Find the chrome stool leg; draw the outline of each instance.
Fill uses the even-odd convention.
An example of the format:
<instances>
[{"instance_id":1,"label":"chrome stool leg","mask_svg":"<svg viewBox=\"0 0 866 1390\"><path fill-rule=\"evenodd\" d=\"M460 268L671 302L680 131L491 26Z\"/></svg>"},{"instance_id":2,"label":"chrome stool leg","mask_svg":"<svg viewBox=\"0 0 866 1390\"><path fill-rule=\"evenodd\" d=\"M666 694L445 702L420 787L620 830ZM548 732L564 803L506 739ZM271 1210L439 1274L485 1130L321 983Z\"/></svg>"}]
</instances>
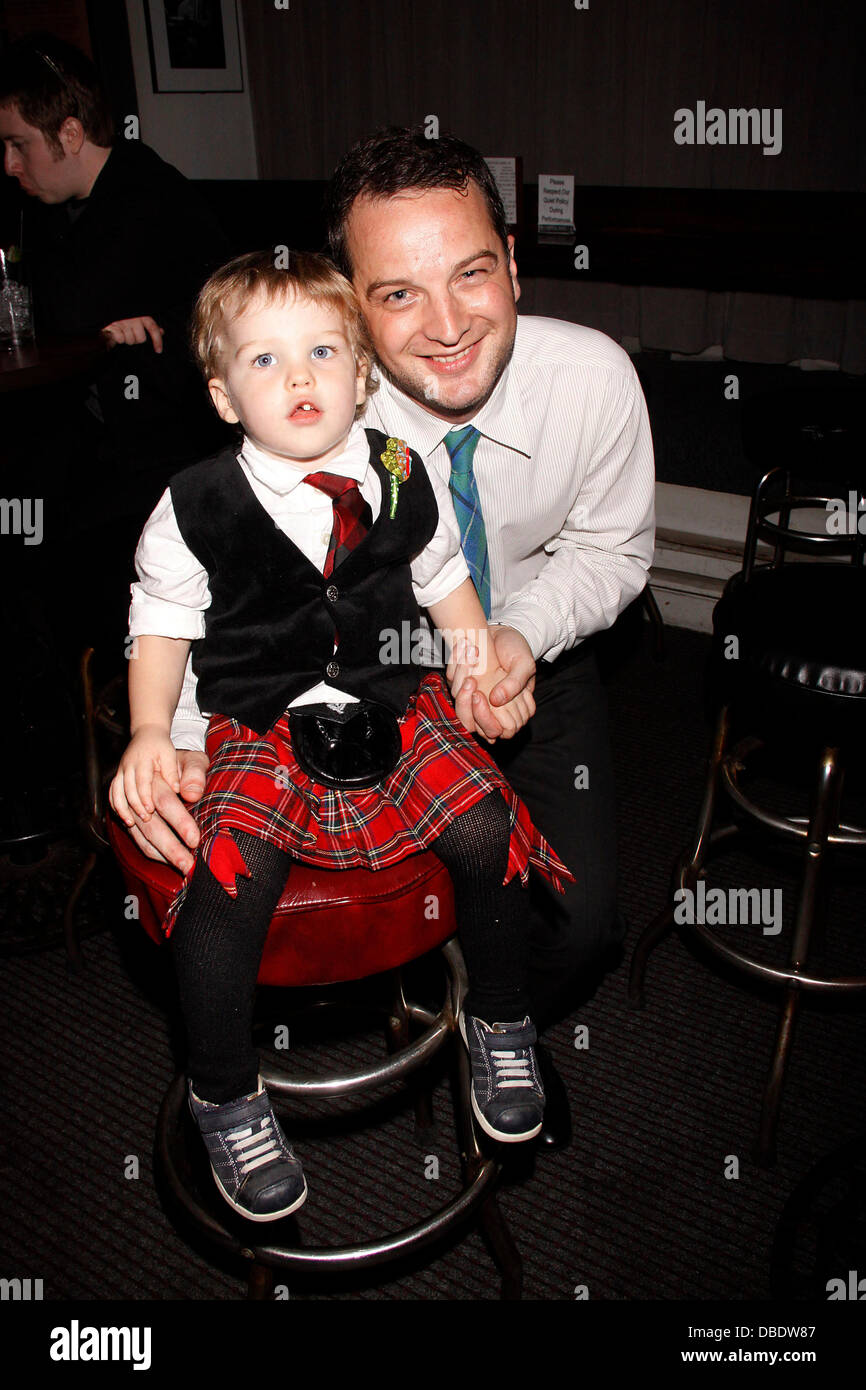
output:
<instances>
[{"instance_id":1,"label":"chrome stool leg","mask_svg":"<svg viewBox=\"0 0 866 1390\"><path fill-rule=\"evenodd\" d=\"M275 1282L273 1269L257 1262L253 1262L250 1267L248 1275L248 1299L255 1301L269 1301L273 1296Z\"/></svg>"},{"instance_id":2,"label":"chrome stool leg","mask_svg":"<svg viewBox=\"0 0 866 1390\"><path fill-rule=\"evenodd\" d=\"M402 971L394 970L391 974L392 998L390 1010L386 1023L386 1043L389 1053L396 1053L409 1046L411 1013L404 989ZM416 1134L434 1129L432 1101L432 1083L427 1079L430 1070L421 1068L416 1074L413 1081Z\"/></svg>"},{"instance_id":3,"label":"chrome stool leg","mask_svg":"<svg viewBox=\"0 0 866 1390\"><path fill-rule=\"evenodd\" d=\"M830 836L838 824L843 777L838 750L827 747L820 758L817 790L806 845L789 964L793 973L801 971L806 964L812 927L825 878ZM787 988L780 1012L770 1068L763 1098L755 1160L760 1166L771 1166L776 1160L776 1135L782 1089L802 992L798 983L792 982Z\"/></svg>"}]
</instances>

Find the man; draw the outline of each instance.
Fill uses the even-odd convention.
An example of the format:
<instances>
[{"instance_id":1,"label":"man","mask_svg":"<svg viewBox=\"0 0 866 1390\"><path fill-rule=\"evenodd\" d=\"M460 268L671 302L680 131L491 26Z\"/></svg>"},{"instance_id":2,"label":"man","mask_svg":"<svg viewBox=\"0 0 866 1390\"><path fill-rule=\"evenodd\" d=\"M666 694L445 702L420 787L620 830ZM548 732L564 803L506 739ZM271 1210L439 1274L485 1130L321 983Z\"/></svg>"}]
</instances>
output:
<instances>
[{"instance_id":1,"label":"man","mask_svg":"<svg viewBox=\"0 0 866 1390\"><path fill-rule=\"evenodd\" d=\"M622 938L616 907L614 800L604 701L589 637L610 624L644 586L653 548L653 478L651 437L642 393L628 356L603 334L566 322L517 316L518 276L499 194L481 155L451 136L428 142L421 131L392 130L362 140L338 166L328 194L331 255L354 283L382 369L380 386L365 421L408 441L451 486L470 570L497 631L497 656L510 675L488 703L468 682L457 697L458 713L488 739L501 733L494 708L535 678L536 715L517 738L497 745L499 762L540 828L577 877L563 901L537 884L533 906L532 1015L547 1023L565 1008L577 975ZM172 827L190 847L198 839L193 820L166 787L157 800L158 815L132 832L139 846L153 846L185 869L192 859L173 839ZM203 789L203 754L191 753L185 758L181 794L192 802ZM563 1140L568 1117L555 1119L548 1068L546 1138ZM190 719L178 721L173 737L182 746L204 746Z\"/></svg>"},{"instance_id":2,"label":"man","mask_svg":"<svg viewBox=\"0 0 866 1390\"><path fill-rule=\"evenodd\" d=\"M230 248L222 232L183 176L136 139L114 140L112 123L93 64L77 49L49 35L27 37L10 46L0 62L0 128L5 170L23 190L24 253L32 286L37 337L103 335L108 349L89 383L52 388L51 411L43 410L35 428L47 466L50 539L63 527L72 538L72 565L98 554L100 577L107 591L113 574L125 575L138 531L173 471L226 442L226 432L211 410L187 348L187 320L195 295L211 268L225 260ZM45 414L63 418L63 435L57 440L42 424ZM122 651L122 628L119 611L116 650ZM22 421L30 438L34 431L22 408Z\"/></svg>"},{"instance_id":3,"label":"man","mask_svg":"<svg viewBox=\"0 0 866 1390\"><path fill-rule=\"evenodd\" d=\"M6 173L16 178L30 201L25 208L25 250L30 263L38 327L48 334L75 335L102 331L110 347L123 346L129 351L109 353L98 381L98 406L115 448L142 469L152 457L155 444L161 458L187 459L222 439L189 356L186 339L187 317L196 293L209 271L230 253L226 237L183 176L135 138L115 142L111 121L93 64L75 48L47 35L26 38L11 46L0 63L0 138L4 146ZM130 372L139 376L137 398L123 387Z\"/></svg>"}]
</instances>

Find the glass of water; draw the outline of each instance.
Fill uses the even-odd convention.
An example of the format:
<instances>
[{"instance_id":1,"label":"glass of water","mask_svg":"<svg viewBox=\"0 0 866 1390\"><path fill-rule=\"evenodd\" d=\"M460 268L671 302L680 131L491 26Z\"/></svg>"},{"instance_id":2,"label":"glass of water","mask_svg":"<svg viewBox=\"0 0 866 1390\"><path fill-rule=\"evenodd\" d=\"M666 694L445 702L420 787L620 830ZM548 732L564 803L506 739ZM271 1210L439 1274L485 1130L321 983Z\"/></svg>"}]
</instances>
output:
<instances>
[{"instance_id":1,"label":"glass of water","mask_svg":"<svg viewBox=\"0 0 866 1390\"><path fill-rule=\"evenodd\" d=\"M0 247L0 349L9 351L32 342L34 336L30 288L25 279L24 269L19 246Z\"/></svg>"}]
</instances>

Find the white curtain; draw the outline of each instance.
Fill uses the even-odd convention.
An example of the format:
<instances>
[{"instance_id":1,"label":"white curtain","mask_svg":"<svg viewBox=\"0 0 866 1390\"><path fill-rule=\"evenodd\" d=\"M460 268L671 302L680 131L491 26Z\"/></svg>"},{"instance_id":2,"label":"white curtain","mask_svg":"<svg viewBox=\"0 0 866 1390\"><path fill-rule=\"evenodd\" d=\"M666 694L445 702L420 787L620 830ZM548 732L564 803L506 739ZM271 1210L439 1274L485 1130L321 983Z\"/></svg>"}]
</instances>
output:
<instances>
[{"instance_id":1,"label":"white curtain","mask_svg":"<svg viewBox=\"0 0 866 1390\"><path fill-rule=\"evenodd\" d=\"M834 0L590 0L588 9L576 9L573 0L322 0L293 0L287 12L258 0L244 0L243 10L261 173L264 178L325 179L349 144L378 125L419 123L429 115L489 155L522 154L524 181L535 182L539 173L574 172L577 184L734 190L863 191L866 163L859 92L866 54L863 5ZM745 361L782 363L805 359L834 363L851 372L866 372L866 304L862 301L794 299L787 295L647 287L560 280L524 284L526 309L571 318L649 347L693 354L721 343L727 356ZM782 148L773 156L752 145L676 145L674 111L709 107L781 110Z\"/></svg>"}]
</instances>

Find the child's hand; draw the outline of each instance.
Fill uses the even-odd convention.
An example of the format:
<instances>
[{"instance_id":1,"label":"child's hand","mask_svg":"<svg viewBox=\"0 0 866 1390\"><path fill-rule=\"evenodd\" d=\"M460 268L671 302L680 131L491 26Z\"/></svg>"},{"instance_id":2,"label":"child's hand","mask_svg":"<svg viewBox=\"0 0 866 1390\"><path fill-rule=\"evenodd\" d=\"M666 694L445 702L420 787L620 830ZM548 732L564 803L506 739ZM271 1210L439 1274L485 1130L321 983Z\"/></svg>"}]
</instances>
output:
<instances>
[{"instance_id":1,"label":"child's hand","mask_svg":"<svg viewBox=\"0 0 866 1390\"><path fill-rule=\"evenodd\" d=\"M176 751L167 732L157 725L144 725L137 730L122 757L110 790L111 803L119 817L129 828L134 825L134 815L145 821L149 820L154 808L152 788L155 774L159 773L175 793L180 792L180 781Z\"/></svg>"},{"instance_id":2,"label":"child's hand","mask_svg":"<svg viewBox=\"0 0 866 1390\"><path fill-rule=\"evenodd\" d=\"M479 660L478 647L464 634L459 634L453 642L446 671L446 676L453 700L455 700L467 676L475 676Z\"/></svg>"},{"instance_id":3,"label":"child's hand","mask_svg":"<svg viewBox=\"0 0 866 1390\"><path fill-rule=\"evenodd\" d=\"M504 705L495 707L496 718L502 727L501 738L506 739L513 737L528 721L534 715L536 707L531 690L525 688ZM507 673L502 667L492 665L484 675L479 675L472 671L467 672L474 680L478 692L489 700L490 693L497 684L506 677ZM492 744L495 740L487 736L475 725L471 728L466 725L468 732L476 733Z\"/></svg>"}]
</instances>

